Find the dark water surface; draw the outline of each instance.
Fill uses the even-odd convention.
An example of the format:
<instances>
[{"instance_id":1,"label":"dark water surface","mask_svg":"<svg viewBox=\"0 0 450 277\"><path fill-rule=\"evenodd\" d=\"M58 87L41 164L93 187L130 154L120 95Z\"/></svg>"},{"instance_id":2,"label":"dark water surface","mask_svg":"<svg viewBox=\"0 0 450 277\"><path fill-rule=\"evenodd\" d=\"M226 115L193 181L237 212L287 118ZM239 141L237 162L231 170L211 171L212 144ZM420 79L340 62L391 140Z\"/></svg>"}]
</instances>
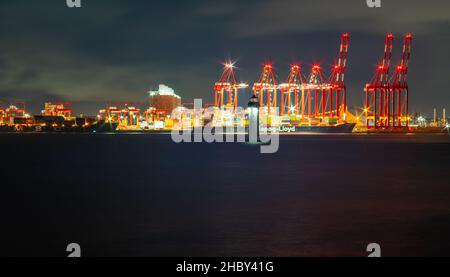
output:
<instances>
[{"instance_id":1,"label":"dark water surface","mask_svg":"<svg viewBox=\"0 0 450 277\"><path fill-rule=\"evenodd\" d=\"M402 135L354 136L283 136L278 154L259 155L259 146L246 144L174 144L166 135L67 135L57 134L13 135L1 134L0 256L64 256L66 245L71 242L80 243L83 256L367 256L365 249L370 242L381 243L383 256L448 256L450 252L450 136L408 136Z\"/></svg>"}]
</instances>

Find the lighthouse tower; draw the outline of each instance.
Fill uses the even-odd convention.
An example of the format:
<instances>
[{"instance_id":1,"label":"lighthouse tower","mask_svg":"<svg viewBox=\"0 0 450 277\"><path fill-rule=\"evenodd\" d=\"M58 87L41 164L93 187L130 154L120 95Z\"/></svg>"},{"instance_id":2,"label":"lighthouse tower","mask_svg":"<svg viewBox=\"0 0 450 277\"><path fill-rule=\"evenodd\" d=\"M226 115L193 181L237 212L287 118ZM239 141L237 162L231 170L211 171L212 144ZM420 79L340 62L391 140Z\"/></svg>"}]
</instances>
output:
<instances>
[{"instance_id":1,"label":"lighthouse tower","mask_svg":"<svg viewBox=\"0 0 450 277\"><path fill-rule=\"evenodd\" d=\"M258 97L254 94L252 95L248 104L249 129L249 141L252 143L256 143L258 142L259 130L259 111L260 105Z\"/></svg>"}]
</instances>

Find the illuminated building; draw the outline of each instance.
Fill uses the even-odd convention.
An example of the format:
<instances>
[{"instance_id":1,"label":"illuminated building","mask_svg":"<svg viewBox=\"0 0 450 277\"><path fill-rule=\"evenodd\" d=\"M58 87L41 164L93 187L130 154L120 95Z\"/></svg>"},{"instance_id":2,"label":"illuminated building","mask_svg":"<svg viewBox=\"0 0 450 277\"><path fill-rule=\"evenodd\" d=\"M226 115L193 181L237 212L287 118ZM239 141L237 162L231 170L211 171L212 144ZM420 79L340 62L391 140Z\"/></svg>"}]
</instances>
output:
<instances>
[{"instance_id":1,"label":"illuminated building","mask_svg":"<svg viewBox=\"0 0 450 277\"><path fill-rule=\"evenodd\" d=\"M148 99L150 107L154 109L158 115L164 113L167 115L170 115L174 109L181 106L181 97L176 94L173 89L165 85L160 84L158 90L154 91L148 91L149 96Z\"/></svg>"}]
</instances>

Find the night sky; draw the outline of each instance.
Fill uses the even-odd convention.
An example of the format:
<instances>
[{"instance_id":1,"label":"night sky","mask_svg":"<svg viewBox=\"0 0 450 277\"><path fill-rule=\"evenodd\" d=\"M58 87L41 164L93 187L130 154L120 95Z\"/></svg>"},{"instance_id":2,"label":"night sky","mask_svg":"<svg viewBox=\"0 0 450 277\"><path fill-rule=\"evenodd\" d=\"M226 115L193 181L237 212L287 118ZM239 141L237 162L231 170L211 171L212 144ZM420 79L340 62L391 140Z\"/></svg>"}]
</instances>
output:
<instances>
[{"instance_id":1,"label":"night sky","mask_svg":"<svg viewBox=\"0 0 450 277\"><path fill-rule=\"evenodd\" d=\"M259 77L263 62L273 62L280 80L285 81L291 62L299 62L309 70L311 63L320 63L325 69L329 68L337 56L341 32L349 32L351 36L347 82L351 110L363 105L363 85L372 78L375 65L382 56L385 34L392 31L396 36L393 63L400 59L403 35L409 31L415 36L410 70L411 110L431 115L433 107L450 109L450 1L446 0L383 0L381 9L368 9L365 0L226 0L165 0L161 1L117 0L82 0L83 7L79 9L68 9L65 0L1 0L0 5L0 101L25 100L29 109L34 113L40 112L43 101L71 100L77 113L94 114L109 101L123 101L144 102L147 91L163 83L173 87L185 102L192 102L193 98L203 98L205 102L211 102L213 85L220 76L222 63L226 58L237 59L240 79L251 84ZM251 94L249 89L241 96L242 106Z\"/></svg>"}]
</instances>

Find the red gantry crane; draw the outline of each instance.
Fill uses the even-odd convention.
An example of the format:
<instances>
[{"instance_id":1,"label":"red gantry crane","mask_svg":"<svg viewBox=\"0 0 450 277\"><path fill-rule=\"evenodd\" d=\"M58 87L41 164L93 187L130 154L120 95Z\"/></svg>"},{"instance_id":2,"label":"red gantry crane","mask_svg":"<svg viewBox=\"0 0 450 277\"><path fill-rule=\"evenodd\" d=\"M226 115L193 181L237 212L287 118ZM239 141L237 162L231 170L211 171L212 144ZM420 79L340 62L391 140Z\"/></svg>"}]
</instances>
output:
<instances>
[{"instance_id":1,"label":"red gantry crane","mask_svg":"<svg viewBox=\"0 0 450 277\"><path fill-rule=\"evenodd\" d=\"M117 123L125 125L126 127L135 126L139 125L141 113L140 112L139 103L125 102L108 102L107 107L99 112L99 119L104 120L108 123Z\"/></svg>"},{"instance_id":2,"label":"red gantry crane","mask_svg":"<svg viewBox=\"0 0 450 277\"><path fill-rule=\"evenodd\" d=\"M412 45L412 35L408 34L405 36L401 61L395 68L394 76L390 81L389 77L390 63L391 61L394 36L390 33L386 38L385 51L382 63L378 67L374 78L371 83L367 84L365 89L366 97L366 102L364 110L366 117L366 125L368 129L391 129L409 127L409 88L407 82L407 77Z\"/></svg>"},{"instance_id":3,"label":"red gantry crane","mask_svg":"<svg viewBox=\"0 0 450 277\"><path fill-rule=\"evenodd\" d=\"M271 108L277 108L277 100L278 82L272 66L271 64L267 64L263 66L263 71L260 77L258 82L254 84L253 89L255 95L259 98L260 104L262 107L267 106L268 115L271 115ZM267 102L264 102L264 93L268 94L267 95Z\"/></svg>"},{"instance_id":4,"label":"red gantry crane","mask_svg":"<svg viewBox=\"0 0 450 277\"><path fill-rule=\"evenodd\" d=\"M375 75L370 83L366 85L365 90L366 98L364 110L366 118L366 125L370 130L371 128L378 129L388 127L389 123L388 114L390 93L389 74L394 38L393 34L388 34L386 37L385 44L384 55L381 63L377 67Z\"/></svg>"},{"instance_id":5,"label":"red gantry crane","mask_svg":"<svg viewBox=\"0 0 450 277\"><path fill-rule=\"evenodd\" d=\"M335 118L339 121L340 120L345 119L347 111L347 90L345 82L345 76L347 65L347 60L349 47L349 43L350 37L348 33L342 34L339 55L337 64L334 65L330 80L330 85L331 89L329 97L329 105L328 112L324 112L329 114L330 118ZM333 93L335 98L335 101L333 101Z\"/></svg>"},{"instance_id":6,"label":"red gantry crane","mask_svg":"<svg viewBox=\"0 0 450 277\"><path fill-rule=\"evenodd\" d=\"M18 117L25 117L26 114L25 103L24 101L16 101L12 103L11 104L8 108L7 108L5 112L7 120L10 120L11 118Z\"/></svg>"},{"instance_id":7,"label":"red gantry crane","mask_svg":"<svg viewBox=\"0 0 450 277\"><path fill-rule=\"evenodd\" d=\"M315 118L321 115L324 119L325 115L326 99L327 91L329 91L329 87L325 79L322 69L319 65L313 65L310 74L308 78L308 82L305 87L304 91L305 95L302 100L302 116L306 115L310 118L315 117Z\"/></svg>"},{"instance_id":8,"label":"red gantry crane","mask_svg":"<svg viewBox=\"0 0 450 277\"><path fill-rule=\"evenodd\" d=\"M412 46L412 39L413 39L411 34L407 34L404 39L403 51L402 56L400 63L396 66L393 81L390 85L390 93L389 97L390 107L388 117L389 115L389 127L396 128L409 127L409 89L407 81L407 77Z\"/></svg>"},{"instance_id":9,"label":"red gantry crane","mask_svg":"<svg viewBox=\"0 0 450 277\"><path fill-rule=\"evenodd\" d=\"M299 65L295 65L291 67L291 71L287 83L279 85L282 92L282 115L285 114L284 95L287 95L290 106L290 95L294 90L295 94L294 114L302 117L315 118L320 117L323 124L326 118L335 120L336 122L345 118L347 108L345 76L347 65L347 61L350 37L348 33L344 33L341 37L340 49L337 63L333 66L331 76L327 82L322 69L319 65L313 65L309 76L306 81L302 76ZM301 93L301 99L299 104L298 94L299 90Z\"/></svg>"},{"instance_id":10,"label":"red gantry crane","mask_svg":"<svg viewBox=\"0 0 450 277\"><path fill-rule=\"evenodd\" d=\"M216 107L221 108L225 106L234 107L236 110L238 106L238 93L239 89L243 89L248 88L248 84L238 82L236 75L234 71L235 67L234 63L229 62L225 63L223 72L221 77L219 81L215 83L214 92L214 102ZM227 98L225 101L225 96Z\"/></svg>"},{"instance_id":11,"label":"red gantry crane","mask_svg":"<svg viewBox=\"0 0 450 277\"><path fill-rule=\"evenodd\" d=\"M281 110L280 112L281 116L294 114L295 115L299 115L299 93L302 92L302 87L305 82L304 78L302 75L300 66L296 64L291 66L290 73L288 77L287 82L282 84L279 86L281 93ZM292 107L292 94L294 94L294 104Z\"/></svg>"},{"instance_id":12,"label":"red gantry crane","mask_svg":"<svg viewBox=\"0 0 450 277\"><path fill-rule=\"evenodd\" d=\"M6 108L4 114L3 123L9 125L15 124L15 119L26 118L27 114L26 115L25 102L23 101L15 101L10 104L8 108Z\"/></svg>"}]
</instances>

